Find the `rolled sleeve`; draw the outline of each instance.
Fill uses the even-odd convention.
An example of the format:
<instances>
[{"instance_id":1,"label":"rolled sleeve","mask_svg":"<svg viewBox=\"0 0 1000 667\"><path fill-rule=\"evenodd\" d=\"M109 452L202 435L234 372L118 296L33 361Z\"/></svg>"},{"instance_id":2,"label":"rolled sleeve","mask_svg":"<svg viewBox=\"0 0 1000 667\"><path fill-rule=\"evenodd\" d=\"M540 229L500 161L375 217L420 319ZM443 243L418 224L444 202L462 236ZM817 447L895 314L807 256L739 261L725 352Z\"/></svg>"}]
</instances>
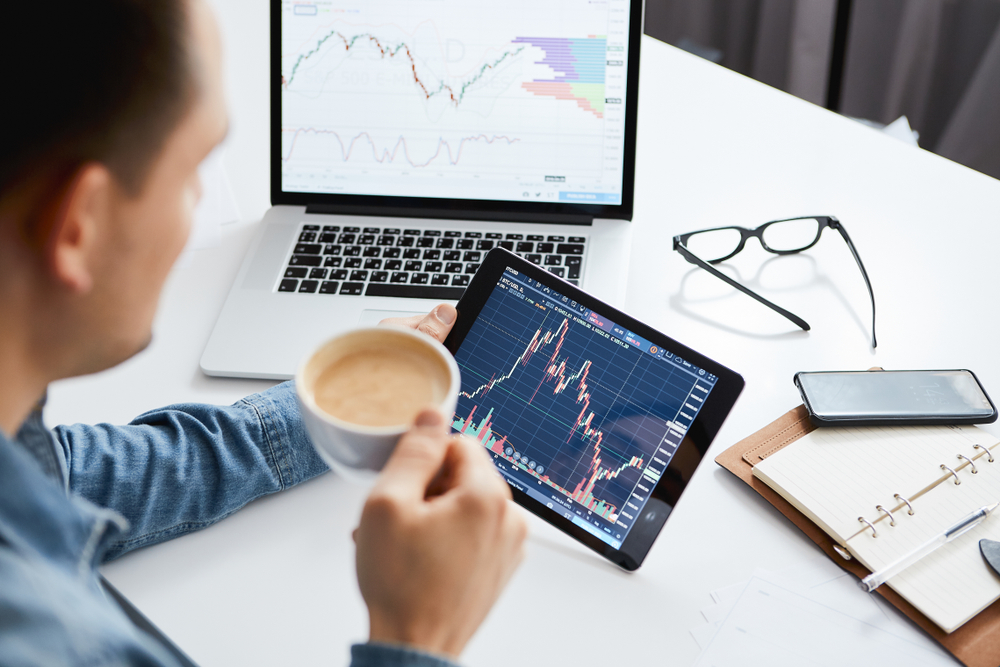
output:
<instances>
[{"instance_id":1,"label":"rolled sleeve","mask_svg":"<svg viewBox=\"0 0 1000 667\"><path fill-rule=\"evenodd\" d=\"M351 649L351 667L459 667L456 663L442 656L431 654L405 646L371 642L370 643L353 645Z\"/></svg>"},{"instance_id":2,"label":"rolled sleeve","mask_svg":"<svg viewBox=\"0 0 1000 667\"><path fill-rule=\"evenodd\" d=\"M69 489L98 505L115 510L129 521L132 531L109 550L106 559L213 524L259 497L294 486L327 470L310 443L302 423L292 383L286 382L259 394L249 396L228 407L197 404L179 404L148 412L124 426L103 425L58 427L53 431L66 459Z\"/></svg>"}]
</instances>

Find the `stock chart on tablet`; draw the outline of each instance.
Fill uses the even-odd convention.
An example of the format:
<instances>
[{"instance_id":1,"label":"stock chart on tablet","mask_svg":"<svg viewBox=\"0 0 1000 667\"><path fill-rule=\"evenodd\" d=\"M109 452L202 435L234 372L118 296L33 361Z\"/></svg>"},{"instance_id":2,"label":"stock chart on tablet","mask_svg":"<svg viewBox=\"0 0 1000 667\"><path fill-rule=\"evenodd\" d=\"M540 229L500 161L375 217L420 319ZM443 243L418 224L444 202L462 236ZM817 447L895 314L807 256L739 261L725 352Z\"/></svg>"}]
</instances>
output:
<instances>
[{"instance_id":1,"label":"stock chart on tablet","mask_svg":"<svg viewBox=\"0 0 1000 667\"><path fill-rule=\"evenodd\" d=\"M492 454L497 469L510 484L612 546L619 549L719 378L546 286L507 267L455 355L462 374L462 387L452 425L453 430L476 439Z\"/></svg>"},{"instance_id":2,"label":"stock chart on tablet","mask_svg":"<svg viewBox=\"0 0 1000 667\"><path fill-rule=\"evenodd\" d=\"M621 203L624 160L625 98L629 29L629 0L515 0L473 2L445 0L359 0L355 2L283 2L281 12L281 170L283 191L546 202Z\"/></svg>"}]
</instances>

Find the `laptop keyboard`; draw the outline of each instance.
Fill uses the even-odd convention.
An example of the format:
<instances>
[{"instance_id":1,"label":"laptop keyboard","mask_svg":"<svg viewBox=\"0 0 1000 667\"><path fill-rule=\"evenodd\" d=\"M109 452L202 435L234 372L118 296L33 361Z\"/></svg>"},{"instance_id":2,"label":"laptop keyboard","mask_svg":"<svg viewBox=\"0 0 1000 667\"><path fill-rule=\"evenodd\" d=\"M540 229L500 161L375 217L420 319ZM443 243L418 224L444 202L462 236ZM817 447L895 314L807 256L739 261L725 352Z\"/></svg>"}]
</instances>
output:
<instances>
[{"instance_id":1,"label":"laptop keyboard","mask_svg":"<svg viewBox=\"0 0 1000 667\"><path fill-rule=\"evenodd\" d=\"M278 292L407 297L452 300L460 299L489 249L502 247L574 284L579 284L587 240L585 236L575 236L422 229L412 229L304 224L277 287Z\"/></svg>"}]
</instances>

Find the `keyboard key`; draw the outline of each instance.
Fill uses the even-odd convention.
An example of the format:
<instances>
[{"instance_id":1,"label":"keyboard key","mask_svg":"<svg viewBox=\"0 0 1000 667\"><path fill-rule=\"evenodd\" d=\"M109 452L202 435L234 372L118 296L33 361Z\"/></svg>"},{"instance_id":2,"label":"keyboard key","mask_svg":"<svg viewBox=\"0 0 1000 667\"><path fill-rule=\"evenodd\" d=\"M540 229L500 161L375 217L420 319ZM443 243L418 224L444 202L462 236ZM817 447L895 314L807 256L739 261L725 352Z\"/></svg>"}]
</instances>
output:
<instances>
[{"instance_id":1,"label":"keyboard key","mask_svg":"<svg viewBox=\"0 0 1000 667\"><path fill-rule=\"evenodd\" d=\"M456 275L452 277L452 286L467 286L472 278L467 275Z\"/></svg>"},{"instance_id":2,"label":"keyboard key","mask_svg":"<svg viewBox=\"0 0 1000 667\"><path fill-rule=\"evenodd\" d=\"M350 281L363 281L367 280L368 276L368 271L362 270L355 270L350 272Z\"/></svg>"},{"instance_id":3,"label":"keyboard key","mask_svg":"<svg viewBox=\"0 0 1000 667\"><path fill-rule=\"evenodd\" d=\"M382 248L377 246L368 246L363 248L362 256L367 257L379 257L381 254Z\"/></svg>"},{"instance_id":4,"label":"keyboard key","mask_svg":"<svg viewBox=\"0 0 1000 667\"><path fill-rule=\"evenodd\" d=\"M327 243L336 243L337 234L333 233L323 233L318 237L318 242L326 244Z\"/></svg>"},{"instance_id":5,"label":"keyboard key","mask_svg":"<svg viewBox=\"0 0 1000 667\"><path fill-rule=\"evenodd\" d=\"M361 246L354 245L344 247L343 252L344 257L355 257L360 256L361 252Z\"/></svg>"},{"instance_id":6,"label":"keyboard key","mask_svg":"<svg viewBox=\"0 0 1000 667\"><path fill-rule=\"evenodd\" d=\"M437 237L442 235L440 230L423 230L423 236L428 237Z\"/></svg>"},{"instance_id":7,"label":"keyboard key","mask_svg":"<svg viewBox=\"0 0 1000 667\"><path fill-rule=\"evenodd\" d=\"M323 232L337 232L341 231L340 226L334 225L325 225L321 228Z\"/></svg>"},{"instance_id":8,"label":"keyboard key","mask_svg":"<svg viewBox=\"0 0 1000 667\"><path fill-rule=\"evenodd\" d=\"M544 254L554 253L554 243L538 243L535 250L537 253Z\"/></svg>"},{"instance_id":9,"label":"keyboard key","mask_svg":"<svg viewBox=\"0 0 1000 667\"><path fill-rule=\"evenodd\" d=\"M348 226L350 227L344 227L343 230L344 232L353 233L358 233L361 231L360 227L352 226Z\"/></svg>"},{"instance_id":10,"label":"keyboard key","mask_svg":"<svg viewBox=\"0 0 1000 667\"><path fill-rule=\"evenodd\" d=\"M360 268L362 265L362 259L359 257L351 257L345 259L343 265L346 268Z\"/></svg>"},{"instance_id":11,"label":"keyboard key","mask_svg":"<svg viewBox=\"0 0 1000 667\"><path fill-rule=\"evenodd\" d=\"M310 270L309 278L312 279L325 280L327 276L327 269L321 268L314 268Z\"/></svg>"},{"instance_id":12,"label":"keyboard key","mask_svg":"<svg viewBox=\"0 0 1000 667\"><path fill-rule=\"evenodd\" d=\"M343 295L362 295L364 286L363 283L357 282L347 282L342 285L340 292Z\"/></svg>"},{"instance_id":13,"label":"keyboard key","mask_svg":"<svg viewBox=\"0 0 1000 667\"><path fill-rule=\"evenodd\" d=\"M449 285L449 275L442 273L437 273L432 276L431 281L431 285Z\"/></svg>"},{"instance_id":14,"label":"keyboard key","mask_svg":"<svg viewBox=\"0 0 1000 667\"><path fill-rule=\"evenodd\" d=\"M582 255L584 251L584 245L580 244L570 244L560 243L557 247L556 251L560 254L571 255Z\"/></svg>"},{"instance_id":15,"label":"keyboard key","mask_svg":"<svg viewBox=\"0 0 1000 667\"><path fill-rule=\"evenodd\" d=\"M299 242L304 243L311 243L315 241L317 237L317 232L302 232L299 236Z\"/></svg>"},{"instance_id":16,"label":"keyboard key","mask_svg":"<svg viewBox=\"0 0 1000 667\"><path fill-rule=\"evenodd\" d=\"M491 250L494 246L494 241L490 240L481 240L477 242L476 249L482 251L487 251Z\"/></svg>"},{"instance_id":17,"label":"keyboard key","mask_svg":"<svg viewBox=\"0 0 1000 667\"><path fill-rule=\"evenodd\" d=\"M477 239L482 237L482 233L480 232L475 232L467 231L464 235L466 239L467 238Z\"/></svg>"},{"instance_id":18,"label":"keyboard key","mask_svg":"<svg viewBox=\"0 0 1000 667\"><path fill-rule=\"evenodd\" d=\"M409 274L405 272L393 272L391 277L390 282L395 283L404 283L408 282L409 278Z\"/></svg>"},{"instance_id":19,"label":"keyboard key","mask_svg":"<svg viewBox=\"0 0 1000 667\"><path fill-rule=\"evenodd\" d=\"M461 251L457 250L452 250L450 251L445 251L443 257L444 261L456 261L460 260L461 256Z\"/></svg>"},{"instance_id":20,"label":"keyboard key","mask_svg":"<svg viewBox=\"0 0 1000 667\"><path fill-rule=\"evenodd\" d=\"M401 249L397 247L393 248L384 248L382 255L385 258L396 258L400 257L401 253Z\"/></svg>"},{"instance_id":21,"label":"keyboard key","mask_svg":"<svg viewBox=\"0 0 1000 667\"><path fill-rule=\"evenodd\" d=\"M485 236L488 239L499 240L503 238L503 235L499 233L486 233Z\"/></svg>"},{"instance_id":22,"label":"keyboard key","mask_svg":"<svg viewBox=\"0 0 1000 667\"><path fill-rule=\"evenodd\" d=\"M323 258L318 255L307 255L293 254L289 262L289 266L303 266L318 267L322 264Z\"/></svg>"},{"instance_id":23,"label":"keyboard key","mask_svg":"<svg viewBox=\"0 0 1000 667\"><path fill-rule=\"evenodd\" d=\"M561 278L565 278L565 271L564 267L557 267L553 266L548 268L551 273Z\"/></svg>"},{"instance_id":24,"label":"keyboard key","mask_svg":"<svg viewBox=\"0 0 1000 667\"><path fill-rule=\"evenodd\" d=\"M319 293L324 294L336 294L338 287L338 282L334 281L325 281L320 284Z\"/></svg>"},{"instance_id":25,"label":"keyboard key","mask_svg":"<svg viewBox=\"0 0 1000 667\"><path fill-rule=\"evenodd\" d=\"M557 243L565 241L565 237L560 235L550 235L547 240L550 242L557 242Z\"/></svg>"},{"instance_id":26,"label":"keyboard key","mask_svg":"<svg viewBox=\"0 0 1000 667\"><path fill-rule=\"evenodd\" d=\"M338 269L331 272L329 278L332 280L346 280L348 276L348 271L345 269Z\"/></svg>"},{"instance_id":27,"label":"keyboard key","mask_svg":"<svg viewBox=\"0 0 1000 667\"><path fill-rule=\"evenodd\" d=\"M428 249L423 252L422 259L427 260L437 260L441 258L441 251L434 249Z\"/></svg>"},{"instance_id":28,"label":"keyboard key","mask_svg":"<svg viewBox=\"0 0 1000 667\"><path fill-rule=\"evenodd\" d=\"M375 271L371 274L370 281L373 282L387 282L389 273L385 271Z\"/></svg>"},{"instance_id":29,"label":"keyboard key","mask_svg":"<svg viewBox=\"0 0 1000 667\"><path fill-rule=\"evenodd\" d=\"M392 235L383 235L378 238L377 244L381 246L394 246L396 237Z\"/></svg>"},{"instance_id":30,"label":"keyboard key","mask_svg":"<svg viewBox=\"0 0 1000 667\"><path fill-rule=\"evenodd\" d=\"M424 285L369 284L365 294L369 296L382 296L401 297L422 298L438 300L456 300L460 299L465 290L462 288Z\"/></svg>"},{"instance_id":31,"label":"keyboard key","mask_svg":"<svg viewBox=\"0 0 1000 667\"><path fill-rule=\"evenodd\" d=\"M381 268L382 263L381 259L370 258L365 260L364 265L364 269L369 270L377 270Z\"/></svg>"},{"instance_id":32,"label":"keyboard key","mask_svg":"<svg viewBox=\"0 0 1000 667\"><path fill-rule=\"evenodd\" d=\"M357 242L361 245L372 245L375 243L376 237L374 234L365 234L360 236Z\"/></svg>"},{"instance_id":33,"label":"keyboard key","mask_svg":"<svg viewBox=\"0 0 1000 667\"><path fill-rule=\"evenodd\" d=\"M442 272L442 263L438 261L429 261L425 263L423 270L429 272Z\"/></svg>"},{"instance_id":34,"label":"keyboard key","mask_svg":"<svg viewBox=\"0 0 1000 667\"><path fill-rule=\"evenodd\" d=\"M519 241L524 239L524 235L519 233L509 233L505 235L507 240L515 241Z\"/></svg>"},{"instance_id":35,"label":"keyboard key","mask_svg":"<svg viewBox=\"0 0 1000 667\"><path fill-rule=\"evenodd\" d=\"M449 262L445 268L445 272L450 273L461 273L464 267L463 263L457 262Z\"/></svg>"},{"instance_id":36,"label":"keyboard key","mask_svg":"<svg viewBox=\"0 0 1000 667\"><path fill-rule=\"evenodd\" d=\"M540 265L542 261L542 255L538 254L527 254L523 257L528 261L536 265Z\"/></svg>"},{"instance_id":37,"label":"keyboard key","mask_svg":"<svg viewBox=\"0 0 1000 667\"><path fill-rule=\"evenodd\" d=\"M540 235L536 235L531 234L527 235L527 240L530 241L536 242L537 241L544 241L544 236Z\"/></svg>"},{"instance_id":38,"label":"keyboard key","mask_svg":"<svg viewBox=\"0 0 1000 667\"><path fill-rule=\"evenodd\" d=\"M402 231L398 228L387 228L382 231L383 234L392 235L400 235Z\"/></svg>"},{"instance_id":39,"label":"keyboard key","mask_svg":"<svg viewBox=\"0 0 1000 667\"><path fill-rule=\"evenodd\" d=\"M420 249L416 248L409 248L403 251L403 259L419 259L421 255Z\"/></svg>"},{"instance_id":40,"label":"keyboard key","mask_svg":"<svg viewBox=\"0 0 1000 667\"><path fill-rule=\"evenodd\" d=\"M324 249L324 253L322 254L329 255L340 255L342 251L342 245L327 245Z\"/></svg>"},{"instance_id":41,"label":"keyboard key","mask_svg":"<svg viewBox=\"0 0 1000 667\"><path fill-rule=\"evenodd\" d=\"M327 268L336 268L341 266L343 260L341 257L327 256L324 261L323 266Z\"/></svg>"},{"instance_id":42,"label":"keyboard key","mask_svg":"<svg viewBox=\"0 0 1000 667\"><path fill-rule=\"evenodd\" d=\"M384 269L388 271L396 271L402 268L402 261L397 259L393 259L391 260L387 260L384 265Z\"/></svg>"},{"instance_id":43,"label":"keyboard key","mask_svg":"<svg viewBox=\"0 0 1000 667\"><path fill-rule=\"evenodd\" d=\"M511 252L514 252L515 245L515 241L498 241L497 245Z\"/></svg>"},{"instance_id":44,"label":"keyboard key","mask_svg":"<svg viewBox=\"0 0 1000 667\"><path fill-rule=\"evenodd\" d=\"M579 280L575 279L568 279L567 281L572 284L576 286L579 286Z\"/></svg>"},{"instance_id":45,"label":"keyboard key","mask_svg":"<svg viewBox=\"0 0 1000 667\"><path fill-rule=\"evenodd\" d=\"M298 284L298 280L294 279L283 279L279 285L278 292L293 292L297 291Z\"/></svg>"},{"instance_id":46,"label":"keyboard key","mask_svg":"<svg viewBox=\"0 0 1000 667\"><path fill-rule=\"evenodd\" d=\"M407 229L404 231L404 235L409 236L419 236L421 232L419 231L421 230L413 229Z\"/></svg>"},{"instance_id":47,"label":"keyboard key","mask_svg":"<svg viewBox=\"0 0 1000 667\"><path fill-rule=\"evenodd\" d=\"M457 239L455 248L465 250L469 250L473 248L475 242L471 239Z\"/></svg>"},{"instance_id":48,"label":"keyboard key","mask_svg":"<svg viewBox=\"0 0 1000 667\"><path fill-rule=\"evenodd\" d=\"M449 249L453 247L454 243L454 239L450 238L442 238L438 239L435 247L441 249Z\"/></svg>"},{"instance_id":49,"label":"keyboard key","mask_svg":"<svg viewBox=\"0 0 1000 667\"><path fill-rule=\"evenodd\" d=\"M577 279L580 277L580 273L582 258L578 256L566 256L564 262L567 269L567 278L572 279Z\"/></svg>"},{"instance_id":50,"label":"keyboard key","mask_svg":"<svg viewBox=\"0 0 1000 667\"><path fill-rule=\"evenodd\" d=\"M434 247L435 239L428 237L423 237L417 240L416 245L419 248L430 248Z\"/></svg>"},{"instance_id":51,"label":"keyboard key","mask_svg":"<svg viewBox=\"0 0 1000 667\"><path fill-rule=\"evenodd\" d=\"M284 275L285 278L306 278L309 270L305 267L295 267L293 268L287 268Z\"/></svg>"},{"instance_id":52,"label":"keyboard key","mask_svg":"<svg viewBox=\"0 0 1000 667\"><path fill-rule=\"evenodd\" d=\"M529 253L534 251L534 242L525 242L523 241L516 244L516 252Z\"/></svg>"},{"instance_id":53,"label":"keyboard key","mask_svg":"<svg viewBox=\"0 0 1000 667\"><path fill-rule=\"evenodd\" d=\"M417 261L412 260L410 261L406 261L404 267L404 271L420 271L422 268L422 261Z\"/></svg>"},{"instance_id":54,"label":"keyboard key","mask_svg":"<svg viewBox=\"0 0 1000 667\"><path fill-rule=\"evenodd\" d=\"M562 266L562 258L558 255L545 255L544 262L545 266Z\"/></svg>"},{"instance_id":55,"label":"keyboard key","mask_svg":"<svg viewBox=\"0 0 1000 667\"><path fill-rule=\"evenodd\" d=\"M585 237L577 236L571 236L567 238L570 243L583 243L587 242Z\"/></svg>"},{"instance_id":56,"label":"keyboard key","mask_svg":"<svg viewBox=\"0 0 1000 667\"><path fill-rule=\"evenodd\" d=\"M319 282L315 280L304 280L300 283L298 291L301 293L314 293L318 290Z\"/></svg>"},{"instance_id":57,"label":"keyboard key","mask_svg":"<svg viewBox=\"0 0 1000 667\"><path fill-rule=\"evenodd\" d=\"M467 263L465 267L465 274L475 274L478 270L481 264L472 262L473 263Z\"/></svg>"},{"instance_id":58,"label":"keyboard key","mask_svg":"<svg viewBox=\"0 0 1000 667\"><path fill-rule=\"evenodd\" d=\"M375 227L365 227L363 231L364 231L365 234L374 234L376 235L381 233L381 228Z\"/></svg>"},{"instance_id":59,"label":"keyboard key","mask_svg":"<svg viewBox=\"0 0 1000 667\"><path fill-rule=\"evenodd\" d=\"M303 230L310 231L319 231L320 229L319 225L305 224L307 225L303 225Z\"/></svg>"},{"instance_id":60,"label":"keyboard key","mask_svg":"<svg viewBox=\"0 0 1000 667\"><path fill-rule=\"evenodd\" d=\"M411 276L410 284L415 284L426 285L429 281L429 274L425 273L416 273Z\"/></svg>"},{"instance_id":61,"label":"keyboard key","mask_svg":"<svg viewBox=\"0 0 1000 667\"><path fill-rule=\"evenodd\" d=\"M448 238L456 238L461 237L462 233L459 231L445 231L444 236Z\"/></svg>"},{"instance_id":62,"label":"keyboard key","mask_svg":"<svg viewBox=\"0 0 1000 667\"><path fill-rule=\"evenodd\" d=\"M480 262L482 259L482 253L477 251L468 251L464 253L463 260L465 262Z\"/></svg>"},{"instance_id":63,"label":"keyboard key","mask_svg":"<svg viewBox=\"0 0 1000 667\"><path fill-rule=\"evenodd\" d=\"M319 244L301 243L295 245L293 253L298 254L321 254L323 246Z\"/></svg>"},{"instance_id":64,"label":"keyboard key","mask_svg":"<svg viewBox=\"0 0 1000 667\"><path fill-rule=\"evenodd\" d=\"M356 235L352 233L342 233L338 238L338 243L343 244L354 244L356 237Z\"/></svg>"},{"instance_id":65,"label":"keyboard key","mask_svg":"<svg viewBox=\"0 0 1000 667\"><path fill-rule=\"evenodd\" d=\"M415 242L415 238L411 236L401 236L403 237L398 237L396 245L399 247L412 247Z\"/></svg>"}]
</instances>

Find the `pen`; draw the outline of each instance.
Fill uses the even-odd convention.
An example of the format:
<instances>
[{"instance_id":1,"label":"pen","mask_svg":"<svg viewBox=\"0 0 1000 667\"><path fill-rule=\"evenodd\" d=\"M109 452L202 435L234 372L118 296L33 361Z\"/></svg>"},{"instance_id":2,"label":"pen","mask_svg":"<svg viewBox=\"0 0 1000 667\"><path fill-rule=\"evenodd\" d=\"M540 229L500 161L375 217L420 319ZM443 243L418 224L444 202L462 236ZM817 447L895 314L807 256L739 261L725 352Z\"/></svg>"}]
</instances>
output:
<instances>
[{"instance_id":1,"label":"pen","mask_svg":"<svg viewBox=\"0 0 1000 667\"><path fill-rule=\"evenodd\" d=\"M977 526L990 515L992 511L998 507L1000 503L995 503L980 508L963 518L957 523L910 552L878 571L871 574L860 581L859 586L867 592L872 592L886 581L934 551L941 546L953 540Z\"/></svg>"}]
</instances>

